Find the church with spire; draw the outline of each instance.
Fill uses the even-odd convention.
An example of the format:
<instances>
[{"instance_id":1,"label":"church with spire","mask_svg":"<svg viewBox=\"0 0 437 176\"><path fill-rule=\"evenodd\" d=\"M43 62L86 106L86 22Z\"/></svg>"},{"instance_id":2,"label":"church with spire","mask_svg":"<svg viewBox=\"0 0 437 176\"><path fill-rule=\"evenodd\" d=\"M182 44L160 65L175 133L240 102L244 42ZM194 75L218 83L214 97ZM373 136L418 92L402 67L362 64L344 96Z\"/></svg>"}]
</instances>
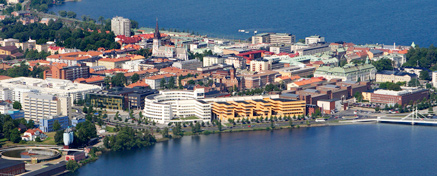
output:
<instances>
[{"instance_id":1,"label":"church with spire","mask_svg":"<svg viewBox=\"0 0 437 176\"><path fill-rule=\"evenodd\" d=\"M173 45L163 45L162 42L162 38L161 34L159 30L158 23L158 18L156 21L156 25L154 34L152 52L152 56L157 57L175 58L177 59L184 60L188 60L188 53L186 49L184 48L179 48Z\"/></svg>"}]
</instances>

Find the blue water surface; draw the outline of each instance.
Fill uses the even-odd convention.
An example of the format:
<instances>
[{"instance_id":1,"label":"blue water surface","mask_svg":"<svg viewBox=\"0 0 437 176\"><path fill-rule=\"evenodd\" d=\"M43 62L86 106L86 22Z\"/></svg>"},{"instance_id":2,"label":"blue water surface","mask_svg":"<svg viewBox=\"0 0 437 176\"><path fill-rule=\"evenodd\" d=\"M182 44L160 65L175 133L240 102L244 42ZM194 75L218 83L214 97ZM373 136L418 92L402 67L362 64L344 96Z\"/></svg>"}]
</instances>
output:
<instances>
[{"instance_id":1,"label":"blue water surface","mask_svg":"<svg viewBox=\"0 0 437 176\"><path fill-rule=\"evenodd\" d=\"M74 175L166 175L170 176L183 175L203 176L224 175L382 175L386 176L413 175L436 175L435 159L437 155L437 127L382 124L370 124L368 125L356 125L293 129L293 130L262 131L216 134L204 136L187 136L182 138L159 143L149 148L134 151L120 152L113 152L102 155L100 159L79 169Z\"/></svg>"},{"instance_id":2,"label":"blue water surface","mask_svg":"<svg viewBox=\"0 0 437 176\"><path fill-rule=\"evenodd\" d=\"M285 32L295 34L299 39L316 34L325 36L327 41L345 41L359 44L376 43L409 45L413 42L421 46L427 47L437 39L437 2L432 0L322 0L206 0L83 0L79 2L68 2L63 5L49 9L55 12L62 10L73 11L77 13L79 18L83 15L89 15L96 19L100 16L111 18L118 15L138 21L141 26L153 27L157 16L161 27L193 31L211 36L235 39L246 39L253 35L253 31L264 32ZM250 30L249 34L237 32L239 29Z\"/></svg>"}]
</instances>

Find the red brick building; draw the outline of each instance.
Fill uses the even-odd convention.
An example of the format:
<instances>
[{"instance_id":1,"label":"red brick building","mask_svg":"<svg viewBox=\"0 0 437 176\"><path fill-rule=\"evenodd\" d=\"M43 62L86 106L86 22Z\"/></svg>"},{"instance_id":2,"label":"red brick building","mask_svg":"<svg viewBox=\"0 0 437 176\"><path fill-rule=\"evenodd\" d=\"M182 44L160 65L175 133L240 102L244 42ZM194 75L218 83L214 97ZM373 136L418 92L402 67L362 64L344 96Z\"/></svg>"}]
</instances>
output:
<instances>
[{"instance_id":1,"label":"red brick building","mask_svg":"<svg viewBox=\"0 0 437 176\"><path fill-rule=\"evenodd\" d=\"M2 159L0 157L0 175L6 175L8 174L13 175L18 175L25 172L25 163L22 161L18 161Z\"/></svg>"},{"instance_id":2,"label":"red brick building","mask_svg":"<svg viewBox=\"0 0 437 176\"><path fill-rule=\"evenodd\" d=\"M428 90L424 89L413 89L409 90L396 91L382 90L378 90L371 93L370 102L377 103L385 104L389 104L393 105L397 103L398 104L403 106L411 103L415 103L421 101L425 98L427 99L429 97L429 93Z\"/></svg>"}]
</instances>

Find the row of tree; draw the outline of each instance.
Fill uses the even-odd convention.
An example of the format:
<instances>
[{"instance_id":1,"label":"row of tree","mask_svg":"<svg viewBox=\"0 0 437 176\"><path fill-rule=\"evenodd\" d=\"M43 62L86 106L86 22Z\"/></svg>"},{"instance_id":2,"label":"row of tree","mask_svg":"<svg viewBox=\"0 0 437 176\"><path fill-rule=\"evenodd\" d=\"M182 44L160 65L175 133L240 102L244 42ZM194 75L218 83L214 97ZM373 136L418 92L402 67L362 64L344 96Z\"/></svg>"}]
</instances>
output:
<instances>
[{"instance_id":1,"label":"row of tree","mask_svg":"<svg viewBox=\"0 0 437 176\"><path fill-rule=\"evenodd\" d=\"M110 136L106 136L103 141L105 147L114 151L121 151L135 149L144 147L152 145L156 142L156 140L149 130L145 130L139 131L133 129L129 127L122 127L120 131L116 135Z\"/></svg>"}]
</instances>

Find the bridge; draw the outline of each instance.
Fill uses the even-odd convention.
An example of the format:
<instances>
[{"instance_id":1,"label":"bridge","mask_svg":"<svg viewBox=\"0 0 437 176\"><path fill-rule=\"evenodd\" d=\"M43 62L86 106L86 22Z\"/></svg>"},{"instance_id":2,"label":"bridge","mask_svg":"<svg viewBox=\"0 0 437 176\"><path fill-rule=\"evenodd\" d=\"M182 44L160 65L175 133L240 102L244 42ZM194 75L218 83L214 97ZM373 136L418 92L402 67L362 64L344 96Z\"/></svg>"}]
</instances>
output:
<instances>
[{"instance_id":1,"label":"bridge","mask_svg":"<svg viewBox=\"0 0 437 176\"><path fill-rule=\"evenodd\" d=\"M413 111L413 112L404 117L398 117L400 118L394 117L379 117L375 118L359 119L342 121L339 122L346 123L354 123L367 122L386 123L392 123L409 124L413 125L417 124L422 125L437 125L437 119L431 119L421 114L419 114L417 108Z\"/></svg>"}]
</instances>

